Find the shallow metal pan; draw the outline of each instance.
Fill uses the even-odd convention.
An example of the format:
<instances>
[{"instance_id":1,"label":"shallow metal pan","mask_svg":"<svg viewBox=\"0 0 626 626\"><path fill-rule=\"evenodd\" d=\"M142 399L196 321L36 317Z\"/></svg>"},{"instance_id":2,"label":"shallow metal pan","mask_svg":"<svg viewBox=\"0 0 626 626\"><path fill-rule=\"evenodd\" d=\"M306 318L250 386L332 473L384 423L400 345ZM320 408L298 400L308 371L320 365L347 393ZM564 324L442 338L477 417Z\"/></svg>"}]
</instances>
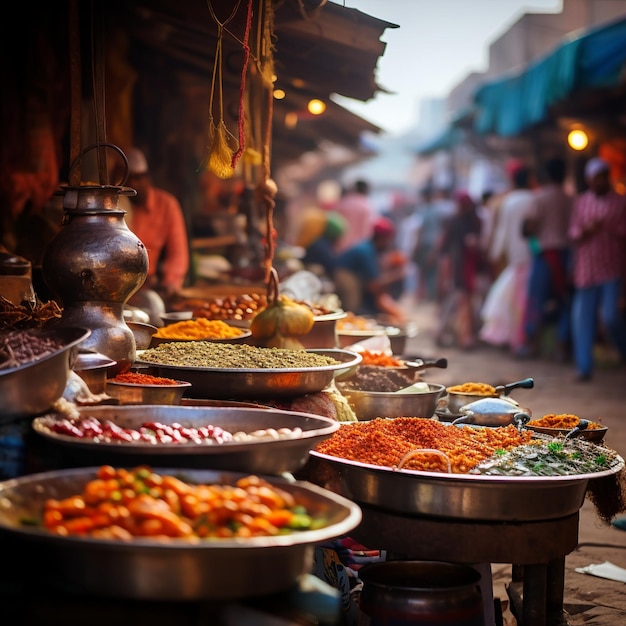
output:
<instances>
[{"instance_id":1,"label":"shallow metal pan","mask_svg":"<svg viewBox=\"0 0 626 626\"><path fill-rule=\"evenodd\" d=\"M258 399L272 397L292 397L320 391L330 384L334 377L347 371L362 361L362 355L350 351L337 349L311 349L307 351L325 355L340 362L337 364L314 367L290 368L230 368L186 367L166 365L145 361L137 360L136 364L149 367L156 375L191 382L194 397L202 398L247 399Z\"/></svg>"},{"instance_id":2,"label":"shallow metal pan","mask_svg":"<svg viewBox=\"0 0 626 626\"><path fill-rule=\"evenodd\" d=\"M32 427L34 431L50 443L64 447L62 458L73 464L83 461L90 465L94 463L166 464L170 467L188 467L248 472L266 474L278 474L295 471L306 463L309 450L339 429L340 423L331 419L313 414L265 408L211 407L200 407L169 405L138 405L108 406L78 408L81 416L92 416L102 421L109 420L122 427L137 429L145 421L159 421L168 425L178 423L185 427L213 425L234 433L238 431L251 432L260 429L301 428L303 432L299 438L207 444L188 443L178 444L161 444L118 442L98 442L55 433L48 428L53 421L64 417L63 415L51 414L33 419Z\"/></svg>"},{"instance_id":3,"label":"shallow metal pan","mask_svg":"<svg viewBox=\"0 0 626 626\"><path fill-rule=\"evenodd\" d=\"M409 470L400 470L337 458L311 450L306 473L309 480L353 500L402 514L430 516L465 520L521 522L556 519L576 513L583 504L589 480L603 477L619 472L625 466L622 458L612 469L591 474L547 477L512 477L441 473Z\"/></svg>"},{"instance_id":4,"label":"shallow metal pan","mask_svg":"<svg viewBox=\"0 0 626 626\"><path fill-rule=\"evenodd\" d=\"M177 600L226 599L266 595L287 589L312 568L314 544L349 533L361 522L361 510L357 505L344 498L310 483L273 478L266 479L287 491L313 515L323 515L329 522L324 528L286 535L205 541L195 544L174 540L167 542L148 539L138 539L127 542L55 535L33 525L22 525L21 519L37 519L47 498L60 499L81 492L84 484L95 477L98 468L91 467L33 474L0 483L0 531L15 539L37 547L32 567L45 572L50 584L74 591L112 597L158 600ZM188 470L182 473L183 479L201 483L231 483L244 474L201 470ZM176 470L153 468L161 474L176 473Z\"/></svg>"}]
</instances>

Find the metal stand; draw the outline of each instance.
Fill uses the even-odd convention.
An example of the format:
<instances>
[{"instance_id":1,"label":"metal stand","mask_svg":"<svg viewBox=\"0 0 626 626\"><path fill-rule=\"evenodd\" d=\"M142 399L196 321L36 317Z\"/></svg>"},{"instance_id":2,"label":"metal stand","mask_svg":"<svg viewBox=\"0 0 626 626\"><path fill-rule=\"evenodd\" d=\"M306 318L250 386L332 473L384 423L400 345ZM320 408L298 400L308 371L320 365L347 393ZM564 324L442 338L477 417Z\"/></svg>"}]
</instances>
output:
<instances>
[{"instance_id":1,"label":"metal stand","mask_svg":"<svg viewBox=\"0 0 626 626\"><path fill-rule=\"evenodd\" d=\"M511 563L522 580L521 621L524 626L547 626L551 624L563 624L563 602L565 557L577 547L578 539L579 513L564 518L531 522L486 522L399 515L359 503L363 512L363 521L350 535L364 545L376 546L409 559L445 561L464 564L487 563Z\"/></svg>"}]
</instances>

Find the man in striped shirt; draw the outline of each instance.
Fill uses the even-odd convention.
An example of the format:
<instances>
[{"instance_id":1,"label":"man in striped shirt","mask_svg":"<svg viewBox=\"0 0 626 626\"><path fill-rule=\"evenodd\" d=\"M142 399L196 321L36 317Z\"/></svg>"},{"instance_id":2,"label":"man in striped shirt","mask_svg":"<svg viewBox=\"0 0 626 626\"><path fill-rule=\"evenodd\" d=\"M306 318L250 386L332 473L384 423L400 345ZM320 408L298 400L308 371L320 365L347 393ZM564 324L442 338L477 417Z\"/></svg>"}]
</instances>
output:
<instances>
[{"instance_id":1,"label":"man in striped shirt","mask_svg":"<svg viewBox=\"0 0 626 626\"><path fill-rule=\"evenodd\" d=\"M622 362L626 362L626 322L619 305L623 288L626 247L626 197L616 193L611 185L609 165L600 158L592 158L585 166L585 176L589 189L576 198L568 231L574 247L574 281L575 291L572 316L574 358L580 382L590 380L593 373L593 350L597 327L596 323L598 310L606 336L619 352Z\"/></svg>"}]
</instances>

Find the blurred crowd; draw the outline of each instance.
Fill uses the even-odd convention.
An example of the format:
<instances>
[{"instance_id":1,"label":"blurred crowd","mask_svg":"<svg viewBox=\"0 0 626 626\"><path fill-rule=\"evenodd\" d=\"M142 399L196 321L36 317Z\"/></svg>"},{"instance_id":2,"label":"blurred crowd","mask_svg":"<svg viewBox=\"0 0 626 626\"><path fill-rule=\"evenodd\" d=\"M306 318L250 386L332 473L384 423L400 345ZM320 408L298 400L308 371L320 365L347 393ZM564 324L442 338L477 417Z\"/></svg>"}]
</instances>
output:
<instances>
[{"instance_id":1,"label":"blurred crowd","mask_svg":"<svg viewBox=\"0 0 626 626\"><path fill-rule=\"evenodd\" d=\"M299 214L293 243L303 248L303 266L329 281L347 310L401 324L407 320L406 304L435 303L438 311L437 345L454 346L464 349L493 345L517 358L551 358L573 363L578 381L592 379L599 345L621 363L626 363L626 197L615 191L608 162L596 157L589 159L584 170L584 189L578 192L569 191L567 165L561 158L549 158L535 170L522 161L513 160L505 166L509 187L496 193L487 189L477 198L462 190L441 190L428 185L421 189L414 205L400 212L381 211L372 205L368 183L359 180L329 207L311 206Z\"/></svg>"}]
</instances>

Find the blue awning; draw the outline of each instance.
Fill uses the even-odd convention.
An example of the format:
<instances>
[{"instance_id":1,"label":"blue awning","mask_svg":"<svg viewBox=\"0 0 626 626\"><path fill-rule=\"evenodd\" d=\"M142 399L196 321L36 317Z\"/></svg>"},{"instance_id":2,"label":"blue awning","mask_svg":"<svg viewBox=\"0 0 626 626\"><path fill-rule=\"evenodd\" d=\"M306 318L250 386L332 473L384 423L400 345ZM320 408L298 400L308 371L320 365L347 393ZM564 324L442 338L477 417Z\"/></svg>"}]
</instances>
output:
<instances>
[{"instance_id":1,"label":"blue awning","mask_svg":"<svg viewBox=\"0 0 626 626\"><path fill-rule=\"evenodd\" d=\"M529 65L523 72L484 84L474 93L474 102L476 107L475 130L482 134L493 133L502 136L513 136L548 118L550 106L566 99L577 92L585 89L611 87L624 83L626 79L626 17L604 26L570 35L554 51Z\"/></svg>"}]
</instances>

